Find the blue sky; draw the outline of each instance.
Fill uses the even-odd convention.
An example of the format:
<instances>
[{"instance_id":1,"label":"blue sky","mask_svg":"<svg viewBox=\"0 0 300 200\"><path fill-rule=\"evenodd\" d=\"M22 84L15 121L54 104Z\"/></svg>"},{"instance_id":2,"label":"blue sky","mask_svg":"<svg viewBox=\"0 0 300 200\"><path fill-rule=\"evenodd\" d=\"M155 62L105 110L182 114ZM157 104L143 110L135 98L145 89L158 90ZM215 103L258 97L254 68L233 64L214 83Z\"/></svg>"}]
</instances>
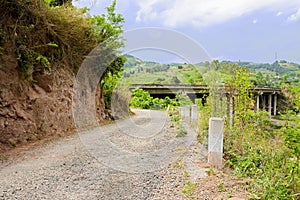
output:
<instances>
[{"instance_id":1,"label":"blue sky","mask_svg":"<svg viewBox=\"0 0 300 200\"><path fill-rule=\"evenodd\" d=\"M146 27L156 27L165 28L178 31L196 40L208 53L212 59L237 61L270 62L275 62L275 52L277 52L277 59L300 63L300 0L139 0L117 0L117 12L123 15L125 19L124 29L127 30ZM111 2L111 0L73 0L74 4L81 7L84 6L90 8L91 15L105 13L105 9ZM136 55L143 57L145 54L137 52ZM147 59L155 60L155 56L151 56ZM173 56L167 56L170 62ZM149 50L146 54L150 55ZM176 62L176 58L172 59Z\"/></svg>"}]
</instances>

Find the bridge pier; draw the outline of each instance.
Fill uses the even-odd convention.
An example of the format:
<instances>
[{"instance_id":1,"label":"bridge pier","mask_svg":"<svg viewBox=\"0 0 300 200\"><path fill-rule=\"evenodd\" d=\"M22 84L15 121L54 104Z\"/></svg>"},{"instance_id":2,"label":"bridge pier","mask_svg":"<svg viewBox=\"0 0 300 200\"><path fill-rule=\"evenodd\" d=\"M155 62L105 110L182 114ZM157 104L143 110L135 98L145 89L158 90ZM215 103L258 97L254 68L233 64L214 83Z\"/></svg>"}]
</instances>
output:
<instances>
[{"instance_id":1,"label":"bridge pier","mask_svg":"<svg viewBox=\"0 0 300 200\"><path fill-rule=\"evenodd\" d=\"M256 111L259 111L260 107L260 95L257 95L256 98Z\"/></svg>"},{"instance_id":2,"label":"bridge pier","mask_svg":"<svg viewBox=\"0 0 300 200\"><path fill-rule=\"evenodd\" d=\"M265 95L262 95L262 101L263 105L261 106L263 106L263 110L266 110L266 100Z\"/></svg>"},{"instance_id":3,"label":"bridge pier","mask_svg":"<svg viewBox=\"0 0 300 200\"><path fill-rule=\"evenodd\" d=\"M262 108L262 110L268 111L270 117L272 116L276 116L277 113L278 95L277 93L260 93L262 94L257 94L256 99L256 106L255 110L258 111Z\"/></svg>"},{"instance_id":4,"label":"bridge pier","mask_svg":"<svg viewBox=\"0 0 300 200\"><path fill-rule=\"evenodd\" d=\"M271 118L272 114L272 94L269 94L268 97L268 109L269 115Z\"/></svg>"},{"instance_id":5,"label":"bridge pier","mask_svg":"<svg viewBox=\"0 0 300 200\"><path fill-rule=\"evenodd\" d=\"M274 97L274 104L273 115L276 116L277 112L277 95L275 92Z\"/></svg>"}]
</instances>

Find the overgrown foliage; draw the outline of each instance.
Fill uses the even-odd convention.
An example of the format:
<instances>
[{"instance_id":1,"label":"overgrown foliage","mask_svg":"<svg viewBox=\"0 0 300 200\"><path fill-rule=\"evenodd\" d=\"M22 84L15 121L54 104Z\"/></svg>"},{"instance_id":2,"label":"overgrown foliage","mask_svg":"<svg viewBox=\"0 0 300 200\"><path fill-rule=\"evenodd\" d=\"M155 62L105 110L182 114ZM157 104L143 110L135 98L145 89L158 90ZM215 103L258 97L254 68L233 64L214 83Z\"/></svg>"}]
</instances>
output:
<instances>
[{"instance_id":1,"label":"overgrown foliage","mask_svg":"<svg viewBox=\"0 0 300 200\"><path fill-rule=\"evenodd\" d=\"M171 106L171 107L176 106L180 106L191 105L191 103L192 103L188 97L183 95L179 94L176 95L175 99L172 99L168 96L163 99L161 98L154 98L150 96L149 92L145 91L144 90L140 88L136 88L132 93L132 97L130 102L130 106L134 108L151 109L165 109Z\"/></svg>"},{"instance_id":2,"label":"overgrown foliage","mask_svg":"<svg viewBox=\"0 0 300 200\"><path fill-rule=\"evenodd\" d=\"M100 81L100 86L102 90L104 98L105 108L107 109L111 109L111 100L113 92L118 82L122 76L123 66L123 65L125 62L126 58L123 56L119 56L111 63L108 69L105 74Z\"/></svg>"},{"instance_id":3,"label":"overgrown foliage","mask_svg":"<svg viewBox=\"0 0 300 200\"><path fill-rule=\"evenodd\" d=\"M234 111L232 115L233 122L229 117L224 116L226 120L224 149L226 165L232 168L237 176L248 177L252 179L248 188L251 193L251 198L256 199L299 199L300 183L299 151L300 131L300 121L297 109L299 105L297 92L300 86L294 86L289 90L292 94L293 110L284 112L287 113L280 118L284 120L279 124L274 124L266 111L253 112L253 99L249 90L254 87L250 77L250 72L247 68L241 67L235 64L232 64L226 67L232 69L232 74L227 80L228 94L233 100ZM198 138L204 143L207 135L208 120L211 112L211 102L208 98L207 105L203 106L199 102L199 111L202 116L200 125L202 137Z\"/></svg>"},{"instance_id":4,"label":"overgrown foliage","mask_svg":"<svg viewBox=\"0 0 300 200\"><path fill-rule=\"evenodd\" d=\"M31 1L16 0L8 1L4 0L0 0L1 5L0 10L0 54L15 55L17 60L20 77L29 82L35 82L35 76L46 73L49 73L57 67L65 67L71 69L75 75L87 55L101 43L107 45L116 58L106 69L99 78L102 91L106 108L110 108L110 103L113 89L120 77L126 59L122 56L118 56L118 49L123 46L123 41L120 35L123 31L122 26L124 22L124 18L119 14L115 14L116 1L113 0L111 5L107 7L107 13L97 16L89 16L86 8L79 9L72 6L71 0L29 0Z\"/></svg>"},{"instance_id":5,"label":"overgrown foliage","mask_svg":"<svg viewBox=\"0 0 300 200\"><path fill-rule=\"evenodd\" d=\"M38 0L26 1L17 0L9 1L1 0L1 5L0 9L1 15L1 30L3 30L3 46L5 46L5 54L14 52L18 61L18 67L20 71L26 78L31 79L35 73L44 73L45 70L49 71L58 61L70 67L76 73L86 55L97 45L97 41L91 25L87 18L83 17L85 13L80 9L77 9L71 6L67 7L59 7L51 8L43 1Z\"/></svg>"},{"instance_id":6,"label":"overgrown foliage","mask_svg":"<svg viewBox=\"0 0 300 200\"><path fill-rule=\"evenodd\" d=\"M3 46L9 47L9 51L15 52L18 62L18 67L21 73L28 79L33 79L34 73L43 73L50 70L57 62L61 62L70 67L75 74L80 66L85 56L100 43L108 39L115 42L111 43L116 50L123 45L123 41L118 38L122 31L122 25L124 21L121 15L115 13L115 9L116 1L113 1L112 5L107 8L107 14L87 18L86 9L79 9L74 7L67 1L47 1L37 0L25 1L19 0L7 1L1 0L0 13L1 27L0 27ZM110 65L104 73L103 78L118 73L121 69L125 59L118 59ZM53 4L58 4L53 7L49 7Z\"/></svg>"}]
</instances>

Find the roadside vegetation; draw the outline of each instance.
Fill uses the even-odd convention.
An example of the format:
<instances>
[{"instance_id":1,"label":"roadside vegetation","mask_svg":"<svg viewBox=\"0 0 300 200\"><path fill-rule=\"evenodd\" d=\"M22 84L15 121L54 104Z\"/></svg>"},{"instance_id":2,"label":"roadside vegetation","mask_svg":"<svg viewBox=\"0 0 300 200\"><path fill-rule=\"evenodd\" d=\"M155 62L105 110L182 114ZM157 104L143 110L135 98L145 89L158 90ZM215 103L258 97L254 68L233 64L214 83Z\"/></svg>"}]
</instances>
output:
<instances>
[{"instance_id":1,"label":"roadside vegetation","mask_svg":"<svg viewBox=\"0 0 300 200\"><path fill-rule=\"evenodd\" d=\"M281 119L280 123L276 123L271 119L266 111L253 112L253 108L254 102L249 91L254 85L250 78L250 72L248 68L240 66L236 64L230 64L232 69L230 78L225 83L230 89L228 94L233 96L235 109L231 120L225 115L224 157L226 166L233 169L234 173L240 177L250 177L251 179L248 189L253 199L299 199L300 184L299 149L300 134L299 97L299 92L300 86L298 82L293 85L283 82L276 83L286 88L286 95L290 96L289 105L285 110L281 110L279 117ZM200 113L200 123L199 140L202 142L207 142L208 119L213 116L211 110L213 102L209 97L206 106L199 105Z\"/></svg>"},{"instance_id":2,"label":"roadside vegetation","mask_svg":"<svg viewBox=\"0 0 300 200\"><path fill-rule=\"evenodd\" d=\"M215 106L218 102L210 96L206 98L205 104L202 103L203 99L196 99L199 110L199 130L198 140L203 144L207 144L208 124L209 118L216 115L224 117L225 125L224 158L226 167L231 168L235 175L239 177L249 179L247 189L252 199L300 199L300 169L299 165L300 149L300 86L299 79L293 78L299 76L299 65L282 61L269 65L258 66L252 63L247 63L250 67L244 66L240 66L239 63L221 63L215 61L211 63L205 63L206 67L214 67L215 72L219 74L222 80L221 83L227 86L229 94L233 99L235 110L230 119L227 115L228 110L217 112L213 111ZM276 86L282 88L284 97L280 103L281 109L276 117L271 119L266 111L254 111L254 99L250 90L258 86ZM145 108L150 108L159 102L160 108L166 108L169 101L172 106L178 106L177 100L154 99L145 91L138 89L133 92L133 97L131 102L131 106ZM180 65L180 69L174 66L169 66L169 70L166 73L170 75L179 73L183 76L192 70L191 65ZM273 74L266 74L261 71L255 72L253 69L275 70ZM144 73L142 69L137 74L133 73L134 68L129 68L132 72L129 76L136 81L135 76L139 76L139 73ZM193 83L197 82L189 81L186 76L180 83ZM186 186L183 191L188 194L190 186ZM198 71L206 72L205 65ZM176 121L176 117L172 115L172 120ZM206 83L203 78L200 83ZM159 72L157 77L163 76ZM160 84L167 83L161 80ZM137 101L140 97L143 101ZM269 66L276 66L273 69Z\"/></svg>"},{"instance_id":3,"label":"roadside vegetation","mask_svg":"<svg viewBox=\"0 0 300 200\"><path fill-rule=\"evenodd\" d=\"M130 107L134 108L149 109L155 109L157 110L162 109L166 109L172 107L190 105L193 103L189 100L189 98L183 95L179 94L176 95L175 99L172 99L168 96L162 99L163 98L154 98L150 96L149 92L146 91L140 88L136 88L132 93L132 97L130 103Z\"/></svg>"},{"instance_id":4,"label":"roadside vegetation","mask_svg":"<svg viewBox=\"0 0 300 200\"><path fill-rule=\"evenodd\" d=\"M172 99L168 97L168 96L162 99L163 98L154 98L150 96L149 92L143 90L139 88L136 88L132 93L132 95L130 103L130 107L133 108L147 109L162 110L166 110L170 116L171 122L170 128L175 128L175 136L178 137L184 137L187 133L187 132L184 127L180 124L180 114L177 108L176 110L177 105L178 106L190 106L192 103L190 99L186 96L179 94L176 95L175 99Z\"/></svg>"}]
</instances>

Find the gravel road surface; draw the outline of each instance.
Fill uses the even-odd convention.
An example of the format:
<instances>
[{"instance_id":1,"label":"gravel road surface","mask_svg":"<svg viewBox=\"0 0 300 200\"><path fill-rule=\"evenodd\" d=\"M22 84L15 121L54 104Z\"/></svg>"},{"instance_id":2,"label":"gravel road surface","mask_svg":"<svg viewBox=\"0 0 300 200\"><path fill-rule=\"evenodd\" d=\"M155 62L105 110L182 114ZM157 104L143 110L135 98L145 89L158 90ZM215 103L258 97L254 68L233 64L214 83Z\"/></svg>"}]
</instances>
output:
<instances>
[{"instance_id":1,"label":"gravel road surface","mask_svg":"<svg viewBox=\"0 0 300 200\"><path fill-rule=\"evenodd\" d=\"M0 199L109 199L119 200L124 199L186 199L182 192L182 188L188 179L194 180L205 175L205 170L193 167L193 160L203 158L206 154L202 147L195 143L195 134L185 125L188 134L184 137L175 137L176 128L171 128L171 123L166 113L158 111L135 110L136 115L130 119L120 121L114 124L99 127L52 142L42 147L22 153L12 161L5 161L0 164ZM190 177L186 176L189 171Z\"/></svg>"}]
</instances>

